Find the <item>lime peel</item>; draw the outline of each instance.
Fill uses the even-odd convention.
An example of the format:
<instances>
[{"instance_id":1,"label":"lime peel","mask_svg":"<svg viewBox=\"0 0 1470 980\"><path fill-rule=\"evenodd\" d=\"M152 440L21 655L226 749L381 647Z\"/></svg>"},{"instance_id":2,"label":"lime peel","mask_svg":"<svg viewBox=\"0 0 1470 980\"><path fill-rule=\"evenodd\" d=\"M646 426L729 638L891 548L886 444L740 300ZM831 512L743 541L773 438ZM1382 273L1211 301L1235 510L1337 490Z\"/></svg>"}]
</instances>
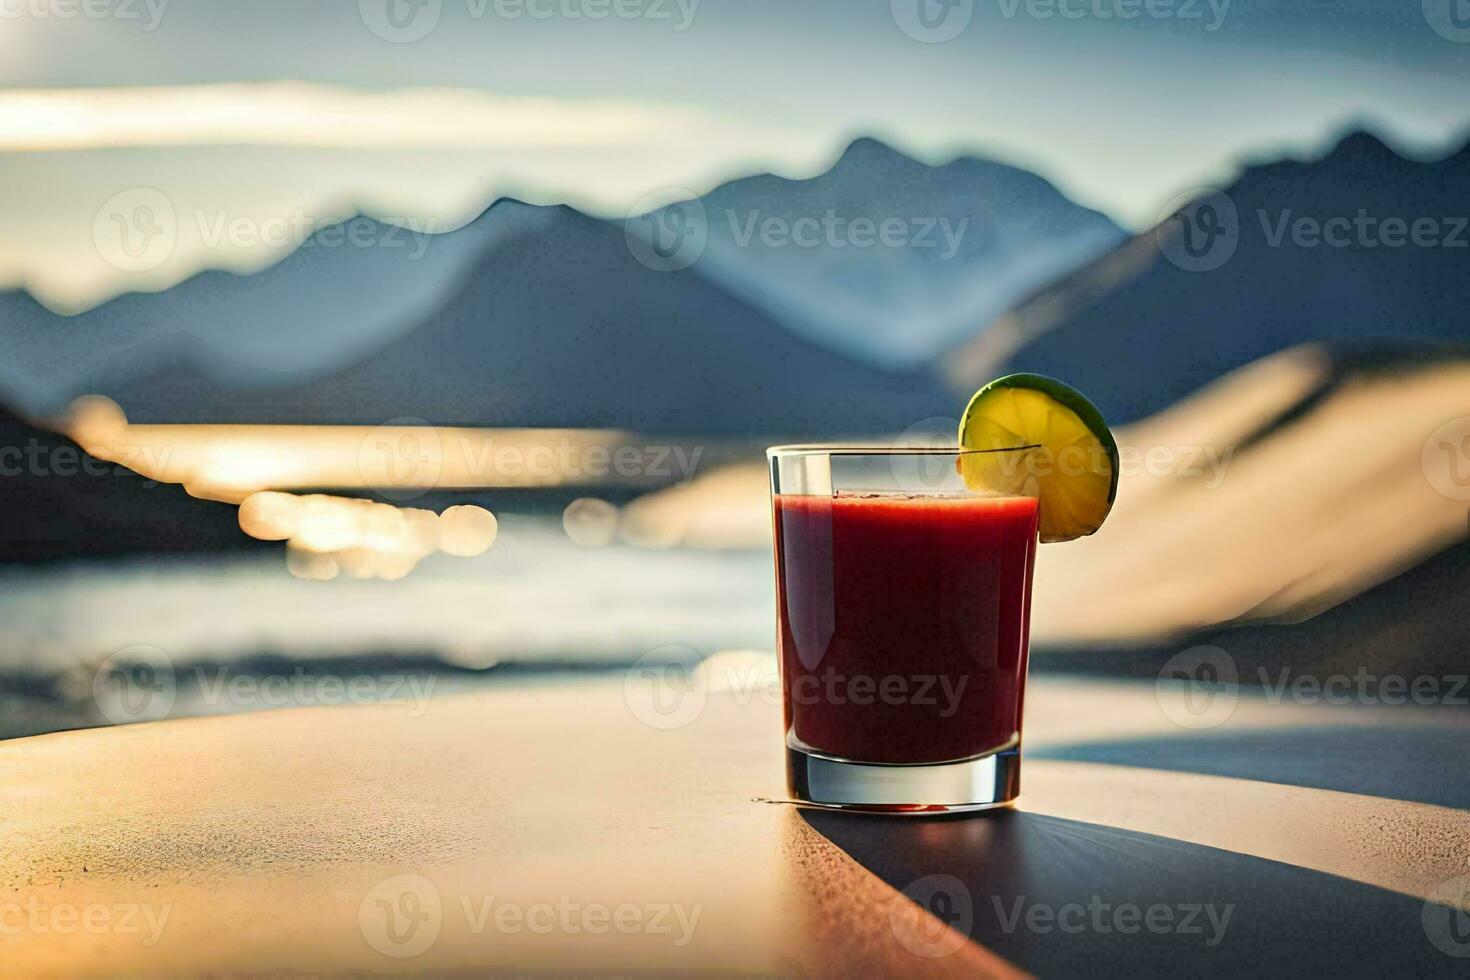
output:
<instances>
[{"instance_id":1,"label":"lime peel","mask_svg":"<svg viewBox=\"0 0 1470 980\"><path fill-rule=\"evenodd\" d=\"M1102 525L1116 496L1119 469L1117 444L1099 410L1079 392L1052 378L1033 374L1010 374L982 387L969 402L959 426L960 470L969 488L1038 496L1042 542L1065 541L1092 534ZM1016 450L1031 447L1022 457L1012 452L986 452L997 450Z\"/></svg>"}]
</instances>

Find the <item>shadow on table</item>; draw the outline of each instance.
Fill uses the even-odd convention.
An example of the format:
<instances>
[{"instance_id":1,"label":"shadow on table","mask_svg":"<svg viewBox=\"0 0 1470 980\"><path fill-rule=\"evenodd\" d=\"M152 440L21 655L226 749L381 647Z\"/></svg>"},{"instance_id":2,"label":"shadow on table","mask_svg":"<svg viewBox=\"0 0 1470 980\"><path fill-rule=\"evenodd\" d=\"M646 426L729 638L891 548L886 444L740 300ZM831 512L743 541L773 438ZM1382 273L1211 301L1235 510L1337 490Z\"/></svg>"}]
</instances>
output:
<instances>
[{"instance_id":1,"label":"shadow on table","mask_svg":"<svg viewBox=\"0 0 1470 980\"><path fill-rule=\"evenodd\" d=\"M1426 903L1397 893L1307 869L1162 837L1022 812L1004 811L979 818L912 820L806 811L802 819L861 864L996 954L1041 976L1171 974L1218 976L1299 973L1322 975L1464 975L1466 960L1451 958L1430 942L1422 918ZM931 874L953 877L925 881Z\"/></svg>"},{"instance_id":2,"label":"shadow on table","mask_svg":"<svg viewBox=\"0 0 1470 980\"><path fill-rule=\"evenodd\" d=\"M1030 752L1028 758L1098 763L1223 776L1345 792L1459 808L1470 808L1470 780L1464 779L1466 730L1458 725L1441 729L1424 727L1336 727L1234 733L1214 732L1169 739L1145 739L1052 746Z\"/></svg>"}]
</instances>

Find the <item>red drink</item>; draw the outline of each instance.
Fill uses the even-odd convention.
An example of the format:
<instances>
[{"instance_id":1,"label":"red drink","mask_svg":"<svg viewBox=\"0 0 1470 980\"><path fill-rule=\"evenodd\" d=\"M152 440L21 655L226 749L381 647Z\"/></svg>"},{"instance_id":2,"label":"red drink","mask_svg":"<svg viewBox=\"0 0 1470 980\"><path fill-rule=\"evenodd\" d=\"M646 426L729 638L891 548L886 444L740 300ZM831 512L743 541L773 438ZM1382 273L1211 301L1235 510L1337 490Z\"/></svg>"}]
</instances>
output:
<instances>
[{"instance_id":1,"label":"red drink","mask_svg":"<svg viewBox=\"0 0 1470 980\"><path fill-rule=\"evenodd\" d=\"M1029 497L840 493L774 495L779 642L789 747L798 751L858 763L929 764L974 758L1019 743L1027 648L1031 578L1037 538L1037 500Z\"/></svg>"}]
</instances>

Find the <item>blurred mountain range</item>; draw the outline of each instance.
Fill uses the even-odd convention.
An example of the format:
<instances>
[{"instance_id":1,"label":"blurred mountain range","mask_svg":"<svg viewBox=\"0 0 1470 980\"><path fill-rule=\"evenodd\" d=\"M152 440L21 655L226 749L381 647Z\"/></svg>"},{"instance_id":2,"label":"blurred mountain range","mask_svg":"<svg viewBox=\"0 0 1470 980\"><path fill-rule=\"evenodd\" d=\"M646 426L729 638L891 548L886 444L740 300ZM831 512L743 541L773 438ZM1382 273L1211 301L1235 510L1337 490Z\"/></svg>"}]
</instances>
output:
<instances>
[{"instance_id":1,"label":"blurred mountain range","mask_svg":"<svg viewBox=\"0 0 1470 980\"><path fill-rule=\"evenodd\" d=\"M301 383L368 356L449 297L482 251L532 232L543 219L542 208L499 207L455 232L425 236L361 216L322 230L281 261L251 276L208 270L163 293L125 295L85 313L67 318L52 313L23 291L0 292L0 396L34 416L57 415L79 394L113 391L165 364L192 364L226 388Z\"/></svg>"},{"instance_id":2,"label":"blurred mountain range","mask_svg":"<svg viewBox=\"0 0 1470 980\"><path fill-rule=\"evenodd\" d=\"M729 182L701 198L700 250L687 267L667 269L638 262L625 224L592 218L566 207L538 207L503 199L459 231L429 237L357 217L348 223L357 246L344 246L341 228L320 233L278 264L254 276L207 272L158 295L129 295L72 319L54 316L21 291L0 295L0 394L35 415L57 412L77 394L99 392L113 396L136 421L375 422L408 415L445 423L629 426L664 429L835 431L898 427L948 408L947 396L926 363L1031 290L1105 251L1125 236L1109 218L1074 204L1043 179L1018 168L967 157L930 167L869 138L854 142L827 173L806 181L766 175Z\"/></svg>"},{"instance_id":3,"label":"blurred mountain range","mask_svg":"<svg viewBox=\"0 0 1470 980\"><path fill-rule=\"evenodd\" d=\"M127 296L73 319L56 317L19 291L0 295L0 395L34 416L58 412L77 393L112 395L135 422L379 422L406 417L447 424L615 427L724 433L806 433L814 436L900 430L921 419L947 415L984 380L1017 369L1057 375L1086 390L1115 422L1155 413L1231 369L1300 343L1397 340L1457 344L1466 338L1470 147L1431 163L1402 157L1369 133L1354 132L1321 159L1255 164L1222 191L1186 194L1156 228L1128 240L1103 216L1072 203L1042 179L1017 168L969 158L929 167L869 138L855 141L827 173L810 180L752 176L620 223L504 199L457 232L426 236L361 218L316 236L275 266L251 277L207 272L161 294ZM640 252L669 234L688 251Z\"/></svg>"},{"instance_id":4,"label":"blurred mountain range","mask_svg":"<svg viewBox=\"0 0 1470 980\"><path fill-rule=\"evenodd\" d=\"M1009 370L1031 370L1063 377L1089 393L1115 423L1154 414L1230 370L1302 342L1355 343L1386 338L1423 344L1465 343L1470 145L1432 163L1402 157L1372 135L1355 131L1319 160L1255 164L1222 191L1185 195L1155 229L1131 238L1027 171L970 158L929 167L868 138L855 141L827 173L809 180L753 176L621 223L504 199L457 232L425 236L363 218L319 234L275 266L250 277L208 272L160 294L126 296L75 318L56 317L20 291L0 295L0 396L33 417L57 413L78 393L112 395L135 422L377 423L409 417L447 424L608 427L712 433L830 435L901 430L919 420L950 415L979 384ZM671 231L697 247L667 264L639 249L644 225L655 238Z\"/></svg>"},{"instance_id":5,"label":"blurred mountain range","mask_svg":"<svg viewBox=\"0 0 1470 980\"><path fill-rule=\"evenodd\" d=\"M1108 216L1074 204L1046 180L1024 169L964 156L936 168L916 161L871 138L855 140L826 175L806 181L763 175L726 183L701 199L709 234L699 271L807 338L860 359L897 368L915 367L960 342L1029 293L1118 245L1127 236Z\"/></svg>"},{"instance_id":6,"label":"blurred mountain range","mask_svg":"<svg viewBox=\"0 0 1470 980\"><path fill-rule=\"evenodd\" d=\"M378 423L401 417L423 418L436 424L551 425L715 432L874 429L935 414L948 403L942 385L928 370L889 371L809 342L692 268L663 272L641 265L628 249L623 228L564 207L537 208L509 201L497 204L481 221L494 221L500 213L537 222L537 232L500 240L481 250L455 290L433 312L368 355L311 380L282 384L227 385L197 361L169 358L151 373L108 391L131 418L163 422Z\"/></svg>"},{"instance_id":7,"label":"blurred mountain range","mask_svg":"<svg viewBox=\"0 0 1470 980\"><path fill-rule=\"evenodd\" d=\"M1201 191L1149 230L1031 297L937 362L954 390L966 394L992 377L1013 371L1031 371L1063 377L1089 394L1111 421L1127 421L1157 412L1223 374L1279 350L1310 341L1357 342L1379 339L1461 345L1470 335L1470 142L1442 160L1423 162L1404 158L1371 134L1355 131L1319 161L1277 161L1249 167L1223 191Z\"/></svg>"}]
</instances>

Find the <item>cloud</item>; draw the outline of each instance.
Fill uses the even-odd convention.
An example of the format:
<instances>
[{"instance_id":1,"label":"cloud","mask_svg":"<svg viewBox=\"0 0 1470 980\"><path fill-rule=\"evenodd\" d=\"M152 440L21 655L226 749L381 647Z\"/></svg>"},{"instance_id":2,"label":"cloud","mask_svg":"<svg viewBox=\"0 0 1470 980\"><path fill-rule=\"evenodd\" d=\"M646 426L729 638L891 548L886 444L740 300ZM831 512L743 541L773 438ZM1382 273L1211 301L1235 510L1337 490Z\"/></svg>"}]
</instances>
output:
<instances>
[{"instance_id":1,"label":"cloud","mask_svg":"<svg viewBox=\"0 0 1470 980\"><path fill-rule=\"evenodd\" d=\"M21 286L54 312L78 313L122 292L162 290L206 268L253 273L293 250L301 235L274 233L281 227L311 229L358 211L433 233L455 229L502 195L537 204L567 204L617 220L650 195L681 187L697 194L732 176L771 170L807 176L828 165L843 141L835 126L795 128L725 112L633 100L582 100L506 95L466 88L355 89L290 82L141 88L0 91L0 149L7 176L0 194L0 289ZM161 231L138 256L118 251L127 229Z\"/></svg>"},{"instance_id":2,"label":"cloud","mask_svg":"<svg viewBox=\"0 0 1470 980\"><path fill-rule=\"evenodd\" d=\"M693 108L614 100L576 100L504 95L464 88L364 90L290 82L92 89L15 90L0 92L0 152L215 145L262 145L304 147L586 147L628 145L702 123L706 114Z\"/></svg>"}]
</instances>

